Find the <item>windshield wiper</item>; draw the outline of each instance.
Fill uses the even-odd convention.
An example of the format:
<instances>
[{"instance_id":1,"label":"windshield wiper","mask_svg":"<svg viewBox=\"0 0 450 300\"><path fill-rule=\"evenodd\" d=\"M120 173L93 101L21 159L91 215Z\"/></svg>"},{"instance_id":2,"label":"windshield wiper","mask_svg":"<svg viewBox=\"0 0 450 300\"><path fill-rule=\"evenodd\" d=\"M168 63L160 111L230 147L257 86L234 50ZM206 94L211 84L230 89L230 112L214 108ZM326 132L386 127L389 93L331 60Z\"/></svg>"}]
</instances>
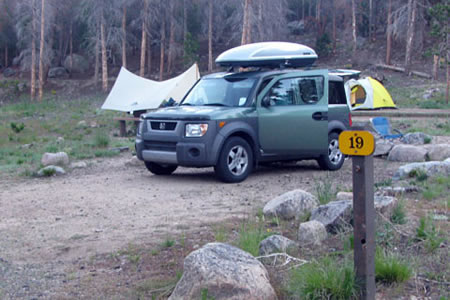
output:
<instances>
[{"instance_id":1,"label":"windshield wiper","mask_svg":"<svg viewBox=\"0 0 450 300\"><path fill-rule=\"evenodd\" d=\"M179 105L181 106L185 105L188 106L192 106L192 104L190 103L183 103Z\"/></svg>"},{"instance_id":2,"label":"windshield wiper","mask_svg":"<svg viewBox=\"0 0 450 300\"><path fill-rule=\"evenodd\" d=\"M204 106L229 106L222 103L206 103L208 104L204 104Z\"/></svg>"}]
</instances>

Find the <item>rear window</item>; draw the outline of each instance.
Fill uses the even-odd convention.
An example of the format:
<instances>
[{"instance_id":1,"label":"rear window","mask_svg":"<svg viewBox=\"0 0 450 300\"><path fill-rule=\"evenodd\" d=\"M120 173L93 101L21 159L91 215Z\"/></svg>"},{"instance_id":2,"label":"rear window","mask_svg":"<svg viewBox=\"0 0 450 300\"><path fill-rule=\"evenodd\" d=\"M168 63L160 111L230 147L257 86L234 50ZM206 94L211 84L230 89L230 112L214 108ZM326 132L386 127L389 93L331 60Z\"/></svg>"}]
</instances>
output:
<instances>
[{"instance_id":1,"label":"rear window","mask_svg":"<svg viewBox=\"0 0 450 300\"><path fill-rule=\"evenodd\" d=\"M329 104L347 104L345 92L343 84L340 82L336 82L330 81L329 84Z\"/></svg>"}]
</instances>

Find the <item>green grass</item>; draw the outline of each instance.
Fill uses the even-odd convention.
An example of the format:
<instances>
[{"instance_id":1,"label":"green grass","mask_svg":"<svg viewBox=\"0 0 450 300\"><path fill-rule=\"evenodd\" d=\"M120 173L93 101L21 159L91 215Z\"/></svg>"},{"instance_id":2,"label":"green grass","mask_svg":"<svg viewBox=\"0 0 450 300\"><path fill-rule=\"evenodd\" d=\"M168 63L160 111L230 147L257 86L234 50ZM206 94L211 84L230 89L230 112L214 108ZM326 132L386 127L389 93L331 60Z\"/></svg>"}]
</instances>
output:
<instances>
[{"instance_id":1,"label":"green grass","mask_svg":"<svg viewBox=\"0 0 450 300\"><path fill-rule=\"evenodd\" d=\"M259 246L260 242L266 238L271 235L271 234L266 231L262 222L258 222L256 223L243 223L241 226L237 243L237 247L243 250L248 252L254 256L258 256L259 252Z\"/></svg>"},{"instance_id":2,"label":"green grass","mask_svg":"<svg viewBox=\"0 0 450 300\"><path fill-rule=\"evenodd\" d=\"M287 289L288 294L294 299L334 299L338 300L351 299L358 299L359 291L357 284L353 264L349 259L344 259L340 262L334 257L325 257L318 260L303 265L291 271Z\"/></svg>"},{"instance_id":3,"label":"green grass","mask_svg":"<svg viewBox=\"0 0 450 300\"><path fill-rule=\"evenodd\" d=\"M412 275L412 269L405 259L401 259L399 255L388 253L380 248L376 250L375 261L375 273L376 281L386 284L396 284L404 282L408 280Z\"/></svg>"},{"instance_id":4,"label":"green grass","mask_svg":"<svg viewBox=\"0 0 450 300\"><path fill-rule=\"evenodd\" d=\"M336 199L337 192L335 188L334 190L331 182L332 182L331 178L328 178L328 175L324 180L316 182L315 183L315 189L316 195L319 201L320 205L324 205Z\"/></svg>"},{"instance_id":5,"label":"green grass","mask_svg":"<svg viewBox=\"0 0 450 300\"><path fill-rule=\"evenodd\" d=\"M71 160L83 159L99 157L111 157L120 153L108 150L111 145L115 147L127 146L132 147L134 142L127 139L112 137L113 130L118 130L118 123L113 121L113 117L119 114L98 109L104 100L103 95L67 100L58 99L53 95L45 95L43 102L31 102L27 99L19 99L15 102L2 105L0 112L0 176L17 176L35 173L40 167L40 160L44 152L56 152L63 151L68 153ZM85 120L88 125L94 122L98 125L94 127L80 128L76 126L80 120ZM64 142L57 142L57 137L64 137ZM31 148L21 147L25 144L32 144Z\"/></svg>"},{"instance_id":6,"label":"green grass","mask_svg":"<svg viewBox=\"0 0 450 300\"><path fill-rule=\"evenodd\" d=\"M161 244L162 248L170 248L175 245L175 240L171 239L173 238L167 237L166 237L165 241Z\"/></svg>"},{"instance_id":7,"label":"green grass","mask_svg":"<svg viewBox=\"0 0 450 300\"><path fill-rule=\"evenodd\" d=\"M422 241L426 250L429 252L433 252L440 247L441 243L445 241L445 239L441 231L434 226L431 216L423 217L420 218L418 227L416 229L416 241Z\"/></svg>"},{"instance_id":8,"label":"green grass","mask_svg":"<svg viewBox=\"0 0 450 300\"><path fill-rule=\"evenodd\" d=\"M217 225L213 227L213 230L215 241L220 242L224 242L226 241L228 237L228 233L226 227L223 225Z\"/></svg>"},{"instance_id":9,"label":"green grass","mask_svg":"<svg viewBox=\"0 0 450 300\"><path fill-rule=\"evenodd\" d=\"M445 100L445 85L443 84L434 85L433 87L436 87L440 89L440 92L435 93L432 98L427 100L423 99L423 94L433 86L419 87L421 86L406 86L394 83L393 85L388 85L387 88L395 102L398 107L405 108L413 108L436 109L450 109L450 104L447 104Z\"/></svg>"},{"instance_id":10,"label":"green grass","mask_svg":"<svg viewBox=\"0 0 450 300\"><path fill-rule=\"evenodd\" d=\"M390 218L392 223L401 225L406 223L407 222L406 215L405 203L403 199L400 199L394 207Z\"/></svg>"}]
</instances>

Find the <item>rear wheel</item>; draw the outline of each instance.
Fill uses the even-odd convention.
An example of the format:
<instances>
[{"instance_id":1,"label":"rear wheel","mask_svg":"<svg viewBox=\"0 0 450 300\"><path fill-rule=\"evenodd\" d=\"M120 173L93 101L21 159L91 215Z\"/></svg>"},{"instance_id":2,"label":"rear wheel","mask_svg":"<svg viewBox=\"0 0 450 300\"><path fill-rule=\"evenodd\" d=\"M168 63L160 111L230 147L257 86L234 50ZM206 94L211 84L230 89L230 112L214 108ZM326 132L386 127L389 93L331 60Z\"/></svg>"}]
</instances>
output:
<instances>
[{"instance_id":1,"label":"rear wheel","mask_svg":"<svg viewBox=\"0 0 450 300\"><path fill-rule=\"evenodd\" d=\"M339 148L339 143L338 141L339 137L338 133L333 132L329 134L328 139L328 150L327 155L322 155L318 160L319 165L322 169L327 170L331 170L331 171L340 169L342 167L345 158Z\"/></svg>"},{"instance_id":2,"label":"rear wheel","mask_svg":"<svg viewBox=\"0 0 450 300\"><path fill-rule=\"evenodd\" d=\"M243 139L239 137L230 137L225 143L220 154L218 161L215 167L215 171L218 178L223 182L234 183L240 182L246 179L253 169L253 154L250 145Z\"/></svg>"},{"instance_id":3,"label":"rear wheel","mask_svg":"<svg viewBox=\"0 0 450 300\"><path fill-rule=\"evenodd\" d=\"M177 168L177 165L158 164L159 163L145 161L145 165L150 172L156 175L169 175L173 173Z\"/></svg>"}]
</instances>

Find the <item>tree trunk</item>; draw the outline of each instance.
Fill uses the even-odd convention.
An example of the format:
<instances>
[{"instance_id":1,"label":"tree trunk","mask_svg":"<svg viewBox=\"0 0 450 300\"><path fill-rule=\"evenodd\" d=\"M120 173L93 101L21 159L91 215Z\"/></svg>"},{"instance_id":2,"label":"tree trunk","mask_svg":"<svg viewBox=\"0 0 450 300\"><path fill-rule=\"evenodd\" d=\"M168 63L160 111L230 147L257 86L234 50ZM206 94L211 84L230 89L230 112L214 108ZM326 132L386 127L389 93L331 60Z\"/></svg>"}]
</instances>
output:
<instances>
[{"instance_id":1,"label":"tree trunk","mask_svg":"<svg viewBox=\"0 0 450 300\"><path fill-rule=\"evenodd\" d=\"M213 22L213 1L209 1L209 13L208 32L208 72L211 73L212 71L213 66L212 49L212 34L213 28L212 30Z\"/></svg>"},{"instance_id":2,"label":"tree trunk","mask_svg":"<svg viewBox=\"0 0 450 300\"><path fill-rule=\"evenodd\" d=\"M124 3L123 9L122 24L122 65L125 69L127 66L126 45L127 39L126 23L127 11L127 7Z\"/></svg>"},{"instance_id":3,"label":"tree trunk","mask_svg":"<svg viewBox=\"0 0 450 300\"><path fill-rule=\"evenodd\" d=\"M36 15L36 0L32 0L32 36L31 57L31 84L30 82L31 90L30 92L31 100L34 100L36 95L36 36L37 32Z\"/></svg>"},{"instance_id":4,"label":"tree trunk","mask_svg":"<svg viewBox=\"0 0 450 300\"><path fill-rule=\"evenodd\" d=\"M259 41L263 41L266 39L265 34L263 19L263 12L264 10L263 5L263 1L265 0L259 0L258 5L258 22L257 27L258 29Z\"/></svg>"},{"instance_id":5,"label":"tree trunk","mask_svg":"<svg viewBox=\"0 0 450 300\"><path fill-rule=\"evenodd\" d=\"M312 14L312 1L314 0L309 0L308 7L308 16L311 16Z\"/></svg>"},{"instance_id":6,"label":"tree trunk","mask_svg":"<svg viewBox=\"0 0 450 300\"><path fill-rule=\"evenodd\" d=\"M69 37L69 50L70 48L69 61L70 69L72 72L73 68L73 24L72 20L70 24Z\"/></svg>"},{"instance_id":7,"label":"tree trunk","mask_svg":"<svg viewBox=\"0 0 450 300\"><path fill-rule=\"evenodd\" d=\"M372 42L373 36L373 0L369 0L369 42Z\"/></svg>"},{"instance_id":8,"label":"tree trunk","mask_svg":"<svg viewBox=\"0 0 450 300\"><path fill-rule=\"evenodd\" d=\"M433 70L432 75L434 80L437 80L438 78L438 71L439 61L440 57L438 55L434 55L433 60Z\"/></svg>"},{"instance_id":9,"label":"tree trunk","mask_svg":"<svg viewBox=\"0 0 450 300\"><path fill-rule=\"evenodd\" d=\"M302 0L302 20L306 19L305 18L305 0Z\"/></svg>"},{"instance_id":10,"label":"tree trunk","mask_svg":"<svg viewBox=\"0 0 450 300\"><path fill-rule=\"evenodd\" d=\"M150 39L148 39L147 52L147 64L148 74L148 78L150 78L152 66L152 52Z\"/></svg>"},{"instance_id":11,"label":"tree trunk","mask_svg":"<svg viewBox=\"0 0 450 300\"><path fill-rule=\"evenodd\" d=\"M148 12L149 1L145 0L144 5L144 10L142 24L142 30L141 47L140 68L140 76L143 77L145 76L145 64L146 60L145 59L146 51L147 39L146 41L147 35L147 31L146 33L147 28L147 24Z\"/></svg>"},{"instance_id":12,"label":"tree trunk","mask_svg":"<svg viewBox=\"0 0 450 300\"><path fill-rule=\"evenodd\" d=\"M97 86L99 81L99 51L99 43L100 37L98 24L97 23L96 34L95 53L95 63L94 76L94 80L95 86Z\"/></svg>"},{"instance_id":13,"label":"tree trunk","mask_svg":"<svg viewBox=\"0 0 450 300\"><path fill-rule=\"evenodd\" d=\"M356 23L356 9L355 0L352 0L352 27L353 45L353 58L355 58L356 54L357 46L357 42Z\"/></svg>"},{"instance_id":14,"label":"tree trunk","mask_svg":"<svg viewBox=\"0 0 450 300\"><path fill-rule=\"evenodd\" d=\"M316 9L316 20L318 25L319 31L320 33L320 29L321 13L321 0L317 0Z\"/></svg>"},{"instance_id":15,"label":"tree trunk","mask_svg":"<svg viewBox=\"0 0 450 300\"><path fill-rule=\"evenodd\" d=\"M164 54L165 48L165 38L166 34L165 27L165 19L163 16L163 19L161 29L161 36L160 55L160 69L159 80L162 81L163 79L164 68L164 64L165 52Z\"/></svg>"},{"instance_id":16,"label":"tree trunk","mask_svg":"<svg viewBox=\"0 0 450 300\"><path fill-rule=\"evenodd\" d=\"M250 22L249 9L250 11L251 0L244 0L244 7L243 26L242 32L241 45L243 45L249 43L250 43L250 39L249 35L250 31L250 26L251 28Z\"/></svg>"},{"instance_id":17,"label":"tree trunk","mask_svg":"<svg viewBox=\"0 0 450 300\"><path fill-rule=\"evenodd\" d=\"M100 32L101 38L101 42L102 62L102 88L105 93L108 89L108 74L107 59L106 44L105 23L104 17L102 11L101 21Z\"/></svg>"},{"instance_id":18,"label":"tree trunk","mask_svg":"<svg viewBox=\"0 0 450 300\"><path fill-rule=\"evenodd\" d=\"M174 0L170 0L170 21L169 42L169 50L168 57L167 74L171 74L172 70L174 57L175 39L175 11L174 13L175 5Z\"/></svg>"},{"instance_id":19,"label":"tree trunk","mask_svg":"<svg viewBox=\"0 0 450 300\"><path fill-rule=\"evenodd\" d=\"M387 37L386 56L386 64L389 65L391 64L391 60L392 36L392 0L389 0L388 4L388 8L387 27Z\"/></svg>"},{"instance_id":20,"label":"tree trunk","mask_svg":"<svg viewBox=\"0 0 450 300\"><path fill-rule=\"evenodd\" d=\"M183 58L186 54L185 48L187 37L187 31L188 33L187 26L187 5L186 0L183 0Z\"/></svg>"},{"instance_id":21,"label":"tree trunk","mask_svg":"<svg viewBox=\"0 0 450 300\"><path fill-rule=\"evenodd\" d=\"M411 67L411 61L412 49L414 38L414 33L416 14L416 0L409 0L408 5L408 10L411 9L411 17L408 26L406 44L405 65L405 71L407 75L409 75Z\"/></svg>"},{"instance_id":22,"label":"tree trunk","mask_svg":"<svg viewBox=\"0 0 450 300\"><path fill-rule=\"evenodd\" d=\"M9 60L8 54L9 55L8 51L9 49L8 50L8 45L5 45L5 68L9 67L8 66Z\"/></svg>"},{"instance_id":23,"label":"tree trunk","mask_svg":"<svg viewBox=\"0 0 450 300\"><path fill-rule=\"evenodd\" d=\"M449 104L449 92L450 80L449 63L447 59L446 66L446 77L447 81L446 92L446 103Z\"/></svg>"},{"instance_id":24,"label":"tree trunk","mask_svg":"<svg viewBox=\"0 0 450 300\"><path fill-rule=\"evenodd\" d=\"M43 101L43 96L44 74L44 54L45 30L45 0L41 0L41 29L40 46L39 67L39 101Z\"/></svg>"},{"instance_id":25,"label":"tree trunk","mask_svg":"<svg viewBox=\"0 0 450 300\"><path fill-rule=\"evenodd\" d=\"M333 30L332 28L333 50L334 55L336 52L337 37L336 30L336 0L333 0L333 7L332 18L332 22Z\"/></svg>"}]
</instances>

